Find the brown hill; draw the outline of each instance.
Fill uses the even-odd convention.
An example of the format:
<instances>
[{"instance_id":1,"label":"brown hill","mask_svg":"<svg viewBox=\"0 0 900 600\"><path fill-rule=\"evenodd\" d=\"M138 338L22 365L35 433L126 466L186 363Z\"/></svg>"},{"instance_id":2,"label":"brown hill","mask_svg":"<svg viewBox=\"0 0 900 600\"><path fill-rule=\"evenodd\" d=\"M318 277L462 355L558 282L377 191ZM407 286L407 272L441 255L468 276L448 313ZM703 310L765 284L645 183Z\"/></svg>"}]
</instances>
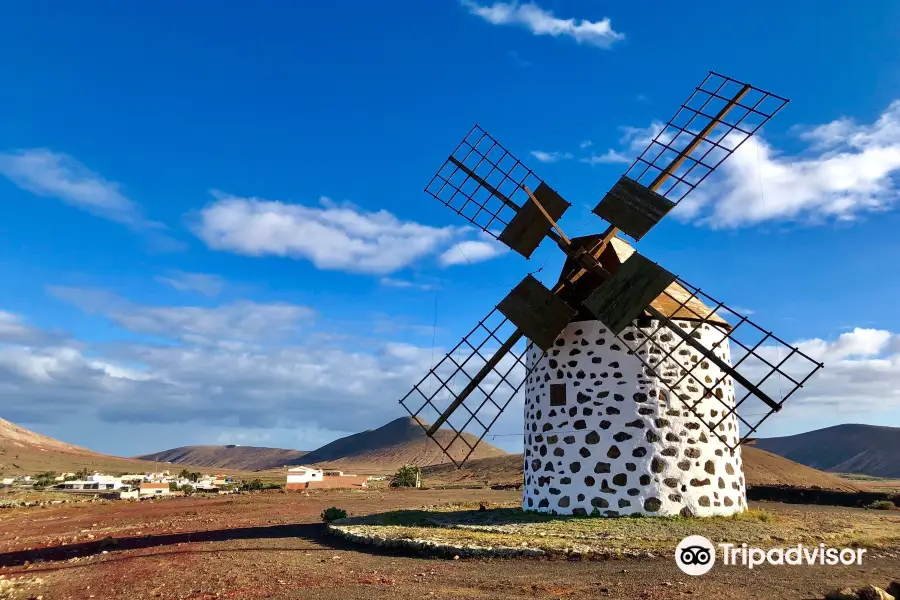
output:
<instances>
[{"instance_id":1,"label":"brown hill","mask_svg":"<svg viewBox=\"0 0 900 600\"><path fill-rule=\"evenodd\" d=\"M305 455L293 464L325 465L359 470L370 469L393 470L405 464L424 466L448 462L447 458L435 442L427 437L422 427L416 419L406 417L396 419L379 428L341 438ZM505 456L506 452L483 441L475 449L469 460ZM463 458L470 448L460 440L456 440L451 447L451 454L458 459ZM450 430L442 429L437 432L437 439L446 446L455 434ZM463 434L471 445L478 439L469 434Z\"/></svg>"},{"instance_id":2,"label":"brown hill","mask_svg":"<svg viewBox=\"0 0 900 600\"><path fill-rule=\"evenodd\" d=\"M813 469L751 446L744 446L742 450L742 454L746 480L750 486L759 485L790 485L796 487L809 487L818 486L822 488L852 491L857 491L857 486L834 475ZM428 482L459 483L517 484L522 482L523 462L523 454L511 454L505 456L468 461L461 470L450 464L446 464L426 467L423 471L423 478Z\"/></svg>"},{"instance_id":3,"label":"brown hill","mask_svg":"<svg viewBox=\"0 0 900 600\"><path fill-rule=\"evenodd\" d=\"M197 445L195 446L185 446L135 457L141 460L156 461L200 467L225 468L252 471L264 470L276 468L295 463L309 452L305 451L262 447L231 445Z\"/></svg>"},{"instance_id":4,"label":"brown hill","mask_svg":"<svg viewBox=\"0 0 900 600\"><path fill-rule=\"evenodd\" d=\"M18 426L0 418L0 471L5 475L30 474L49 471L66 472L73 472L84 468L106 472L140 472L151 471L156 467L153 463L101 454L44 436Z\"/></svg>"},{"instance_id":5,"label":"brown hill","mask_svg":"<svg viewBox=\"0 0 900 600\"><path fill-rule=\"evenodd\" d=\"M861 474L887 478L900 478L900 455L897 451L900 446L900 428L857 424L844 424L790 436L756 439L756 446L789 459L814 468L833 472Z\"/></svg>"}]
</instances>

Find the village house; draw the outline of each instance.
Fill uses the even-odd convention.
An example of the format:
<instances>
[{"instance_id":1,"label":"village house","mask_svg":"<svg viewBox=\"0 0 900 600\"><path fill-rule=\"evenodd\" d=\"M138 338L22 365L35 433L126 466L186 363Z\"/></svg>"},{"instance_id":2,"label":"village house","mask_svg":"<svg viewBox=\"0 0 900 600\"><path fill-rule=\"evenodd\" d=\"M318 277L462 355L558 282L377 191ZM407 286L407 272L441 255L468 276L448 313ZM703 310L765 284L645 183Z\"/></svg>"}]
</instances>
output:
<instances>
[{"instance_id":1,"label":"village house","mask_svg":"<svg viewBox=\"0 0 900 600\"><path fill-rule=\"evenodd\" d=\"M301 466L287 470L286 491L328 488L367 488L368 478L364 476L347 475L340 471L325 471L311 467Z\"/></svg>"},{"instance_id":2,"label":"village house","mask_svg":"<svg viewBox=\"0 0 900 600\"><path fill-rule=\"evenodd\" d=\"M140 497L161 496L170 495L169 483L165 482L144 482L140 484L139 493Z\"/></svg>"},{"instance_id":3,"label":"village house","mask_svg":"<svg viewBox=\"0 0 900 600\"><path fill-rule=\"evenodd\" d=\"M322 481L323 477L323 470L304 466L299 466L287 470L286 490L307 489L309 482Z\"/></svg>"},{"instance_id":4,"label":"village house","mask_svg":"<svg viewBox=\"0 0 900 600\"><path fill-rule=\"evenodd\" d=\"M65 481L58 485L57 488L68 491L103 490L117 490L123 487L121 481L116 478L102 479L92 479L90 477L85 480L75 480Z\"/></svg>"}]
</instances>

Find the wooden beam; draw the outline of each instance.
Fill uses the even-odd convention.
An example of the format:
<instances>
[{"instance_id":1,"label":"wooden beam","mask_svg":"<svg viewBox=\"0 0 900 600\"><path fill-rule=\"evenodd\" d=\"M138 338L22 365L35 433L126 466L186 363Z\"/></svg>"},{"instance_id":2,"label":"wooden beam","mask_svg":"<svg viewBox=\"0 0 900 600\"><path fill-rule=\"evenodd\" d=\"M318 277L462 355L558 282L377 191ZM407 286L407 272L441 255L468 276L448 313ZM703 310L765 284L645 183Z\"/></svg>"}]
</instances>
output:
<instances>
[{"instance_id":1,"label":"wooden beam","mask_svg":"<svg viewBox=\"0 0 900 600\"><path fill-rule=\"evenodd\" d=\"M556 222L534 195L527 185L522 184L522 187L540 211L550 224L556 231L566 246L571 246L571 242Z\"/></svg>"},{"instance_id":2,"label":"wooden beam","mask_svg":"<svg viewBox=\"0 0 900 600\"><path fill-rule=\"evenodd\" d=\"M666 328L680 337L689 345L700 353L703 357L711 362L756 396L776 412L781 411L781 406L739 373L735 368L716 356L712 349L707 348L680 327L671 323L670 319L652 306L648 306L646 310L652 318L658 319L662 323L669 323Z\"/></svg>"},{"instance_id":3,"label":"wooden beam","mask_svg":"<svg viewBox=\"0 0 900 600\"><path fill-rule=\"evenodd\" d=\"M554 294L529 273L497 306L497 309L511 322L532 342L544 351L549 350L561 332L577 312L558 296Z\"/></svg>"},{"instance_id":4,"label":"wooden beam","mask_svg":"<svg viewBox=\"0 0 900 600\"><path fill-rule=\"evenodd\" d=\"M623 175L594 208L592 212L606 221L614 225L633 239L638 241L656 225L674 207L675 203L625 175Z\"/></svg>"},{"instance_id":5,"label":"wooden beam","mask_svg":"<svg viewBox=\"0 0 900 600\"><path fill-rule=\"evenodd\" d=\"M561 239L553 228L552 223L561 218L570 205L554 190L542 181L530 198L526 199L521 209L516 212L497 237L503 243L526 258L530 258L532 254L543 241L545 237L549 237L559 244Z\"/></svg>"},{"instance_id":6,"label":"wooden beam","mask_svg":"<svg viewBox=\"0 0 900 600\"><path fill-rule=\"evenodd\" d=\"M584 306L616 335L622 331L644 312L645 307L661 294L674 281L675 276L635 251L623 264L610 281L596 289L584 302Z\"/></svg>"},{"instance_id":7,"label":"wooden beam","mask_svg":"<svg viewBox=\"0 0 900 600\"><path fill-rule=\"evenodd\" d=\"M451 155L448 160L486 189L493 195L514 210L518 211L520 207L485 180L453 156Z\"/></svg>"},{"instance_id":8,"label":"wooden beam","mask_svg":"<svg viewBox=\"0 0 900 600\"><path fill-rule=\"evenodd\" d=\"M478 386L487 376L501 360L523 336L522 331L516 330L501 346L464 388L456 398L431 426L427 432L428 436L433 437L440 427Z\"/></svg>"},{"instance_id":9,"label":"wooden beam","mask_svg":"<svg viewBox=\"0 0 900 600\"><path fill-rule=\"evenodd\" d=\"M673 174L704 139L722 120L733 107L750 91L751 86L746 83L743 87L693 139L679 154L662 173L656 177L649 187L653 191L657 191L667 178Z\"/></svg>"},{"instance_id":10,"label":"wooden beam","mask_svg":"<svg viewBox=\"0 0 900 600\"><path fill-rule=\"evenodd\" d=\"M748 83L736 94L684 149L648 187L655 192L660 188L667 178L673 174L684 161L696 148L700 143L740 100L752 88ZM604 234L603 238L599 241L591 251L591 255L595 258L599 258L609 242L620 230L611 225ZM570 282L574 283L586 273L586 269L581 269L570 277ZM561 282L557 287L560 290L565 287L565 282Z\"/></svg>"}]
</instances>

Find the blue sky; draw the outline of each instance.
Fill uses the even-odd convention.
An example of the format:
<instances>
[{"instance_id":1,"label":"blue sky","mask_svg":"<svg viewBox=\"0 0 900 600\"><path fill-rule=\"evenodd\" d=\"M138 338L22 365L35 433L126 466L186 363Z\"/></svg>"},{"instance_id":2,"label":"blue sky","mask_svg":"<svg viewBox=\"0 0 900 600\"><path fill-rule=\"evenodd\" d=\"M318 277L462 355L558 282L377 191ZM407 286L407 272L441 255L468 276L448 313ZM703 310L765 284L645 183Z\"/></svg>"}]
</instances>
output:
<instances>
[{"instance_id":1,"label":"blue sky","mask_svg":"<svg viewBox=\"0 0 900 600\"><path fill-rule=\"evenodd\" d=\"M753 317L786 339L815 349L828 366L816 386L764 432L775 435L849 421L900 426L900 318L890 309L900 290L893 257L900 255L896 176L900 166L900 5L870 1L864 11L844 2L756 3L752 8L695 2L672 14L649 14L649 5L567 0L512 3L395 0L376 3L192 3L176 10L107 3L20 3L0 8L0 211L0 416L55 437L110 453L131 454L191 443L238 443L308 448L404 414L397 402L412 382L526 273L545 263L544 281L555 280L561 261L557 248L544 244L529 263L485 240L421 190L461 137L477 121L573 203L561 224L583 235L604 227L589 211L629 165L614 160L640 151L632 141L669 117L711 68L786 96L793 100L704 190L705 205L673 214L641 242L642 252L729 303L753 311ZM519 414L501 420L499 433L514 433ZM515 450L518 439L491 440Z\"/></svg>"}]
</instances>

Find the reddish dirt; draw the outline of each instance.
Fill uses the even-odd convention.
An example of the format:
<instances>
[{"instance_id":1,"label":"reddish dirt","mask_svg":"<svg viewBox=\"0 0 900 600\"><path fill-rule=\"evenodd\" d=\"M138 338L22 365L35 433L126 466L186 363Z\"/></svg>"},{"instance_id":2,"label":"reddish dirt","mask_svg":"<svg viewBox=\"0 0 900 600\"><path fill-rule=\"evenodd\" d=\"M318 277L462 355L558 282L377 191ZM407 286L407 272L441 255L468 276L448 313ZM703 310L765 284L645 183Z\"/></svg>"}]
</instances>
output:
<instances>
[{"instance_id":1,"label":"reddish dirt","mask_svg":"<svg viewBox=\"0 0 900 600\"><path fill-rule=\"evenodd\" d=\"M599 561L530 560L447 560L396 554L347 545L326 534L318 517L323 509L336 504L353 515L456 501L502 501L517 498L517 492L482 490L420 490L394 491L373 489L364 491L321 490L305 494L266 493L206 499L186 498L137 503L116 502L10 509L0 512L0 574L15 580L31 580L36 583L16 587L12 597L53 599L158 598L209 600L216 598L532 598L636 598L649 599L700 598L816 598L830 588L871 583L883 586L900 574L900 554L873 553L860 567L768 567L753 570L717 565L710 574L692 579L680 573L670 558ZM766 504L767 511L778 511L778 505ZM808 507L812 510L837 510L829 507Z\"/></svg>"}]
</instances>

